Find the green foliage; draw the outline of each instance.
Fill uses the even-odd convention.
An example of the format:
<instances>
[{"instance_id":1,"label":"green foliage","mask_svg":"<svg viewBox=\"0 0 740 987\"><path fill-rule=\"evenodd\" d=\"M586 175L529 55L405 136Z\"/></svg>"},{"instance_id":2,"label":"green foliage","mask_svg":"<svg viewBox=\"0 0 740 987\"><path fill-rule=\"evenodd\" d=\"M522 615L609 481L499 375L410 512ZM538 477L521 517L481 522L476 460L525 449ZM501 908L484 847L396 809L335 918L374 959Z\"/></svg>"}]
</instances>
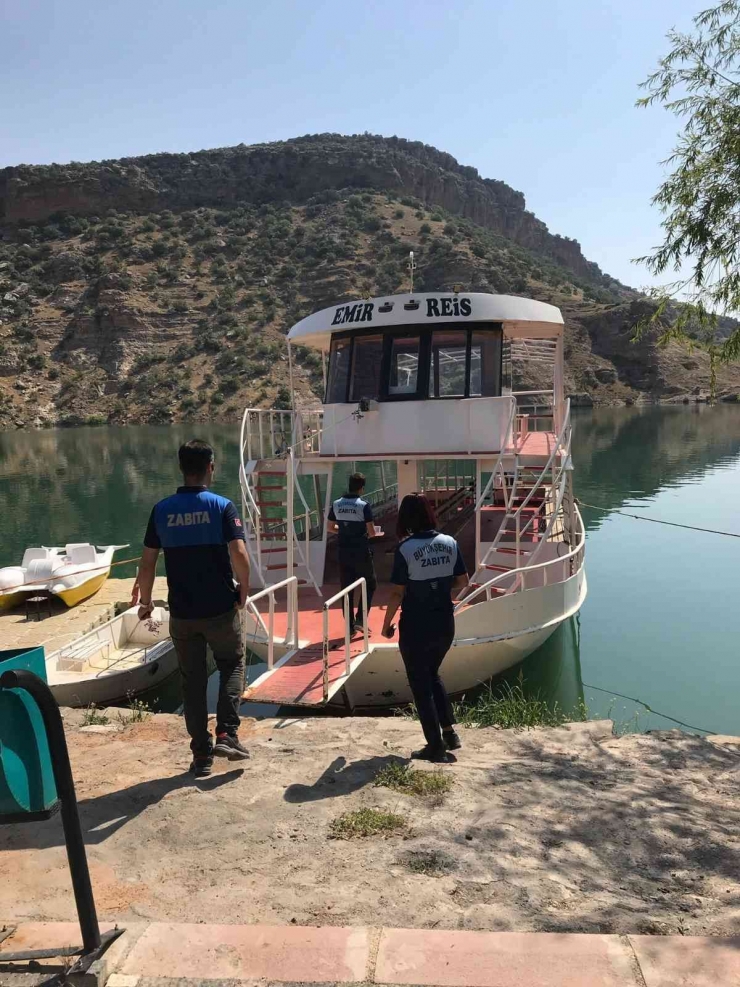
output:
<instances>
[{"instance_id":1,"label":"green foliage","mask_svg":"<svg viewBox=\"0 0 740 987\"><path fill-rule=\"evenodd\" d=\"M374 780L375 787L385 787L406 794L420 796L439 796L448 792L452 785L452 777L440 770L426 771L412 769L409 765L398 762L391 762L379 771Z\"/></svg>"},{"instance_id":2,"label":"green foliage","mask_svg":"<svg viewBox=\"0 0 740 987\"><path fill-rule=\"evenodd\" d=\"M111 721L106 714L99 711L94 702L84 709L81 725L84 726L106 725Z\"/></svg>"},{"instance_id":3,"label":"green foliage","mask_svg":"<svg viewBox=\"0 0 740 987\"><path fill-rule=\"evenodd\" d=\"M664 314L669 299L679 299L678 306L689 304L688 320L700 313L721 312L733 313L740 309L740 184L737 179L737 163L740 156L740 0L728 0L695 16L691 33L672 30L667 34L672 48L642 85L647 94L637 102L641 107L659 103L681 120L681 135L667 163L672 170L652 200L663 213L663 243L647 256L639 258L655 276L673 270L679 277L659 291L658 319ZM736 328L725 341L720 354L724 361L740 357L740 328ZM673 330L673 339L683 335Z\"/></svg>"},{"instance_id":4,"label":"green foliage","mask_svg":"<svg viewBox=\"0 0 740 987\"><path fill-rule=\"evenodd\" d=\"M405 817L392 812L370 808L364 808L358 810L344 813L332 821L329 828L329 837L333 839L343 839L362 838L377 835L392 835L407 828Z\"/></svg>"},{"instance_id":5,"label":"green foliage","mask_svg":"<svg viewBox=\"0 0 740 987\"><path fill-rule=\"evenodd\" d=\"M587 709L582 705L566 713L557 702L550 707L539 693L528 695L525 691L521 672L515 684L506 681L496 686L489 684L472 700L464 699L455 705L456 720L464 725L476 727L494 727L520 729L541 726L559 726L570 721L581 721L587 719Z\"/></svg>"},{"instance_id":6,"label":"green foliage","mask_svg":"<svg viewBox=\"0 0 740 987\"><path fill-rule=\"evenodd\" d=\"M136 698L133 693L129 693L128 698L127 709L119 711L117 715L120 723L123 725L127 725L144 722L151 716L152 712L150 705L146 701Z\"/></svg>"}]
</instances>

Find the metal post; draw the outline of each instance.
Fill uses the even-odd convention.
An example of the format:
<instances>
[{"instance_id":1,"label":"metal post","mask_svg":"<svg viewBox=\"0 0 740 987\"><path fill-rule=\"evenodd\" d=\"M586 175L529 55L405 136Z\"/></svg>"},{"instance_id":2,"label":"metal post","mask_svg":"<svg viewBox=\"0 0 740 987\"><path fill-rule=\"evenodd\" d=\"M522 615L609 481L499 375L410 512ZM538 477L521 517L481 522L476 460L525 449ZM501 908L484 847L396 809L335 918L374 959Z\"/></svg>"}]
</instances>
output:
<instances>
[{"instance_id":1,"label":"metal post","mask_svg":"<svg viewBox=\"0 0 740 987\"><path fill-rule=\"evenodd\" d=\"M350 652L350 620L349 593L345 593L344 598L343 610L345 622L345 662L346 672L349 673L349 664L350 660L349 656Z\"/></svg>"},{"instance_id":2,"label":"metal post","mask_svg":"<svg viewBox=\"0 0 740 987\"><path fill-rule=\"evenodd\" d=\"M323 696L324 702L328 701L329 684L328 663L329 644L328 640L329 636L329 612L325 603L323 611L323 669L322 680Z\"/></svg>"},{"instance_id":3,"label":"metal post","mask_svg":"<svg viewBox=\"0 0 740 987\"><path fill-rule=\"evenodd\" d=\"M269 613L268 624L268 670L272 670L274 663L274 591L268 594Z\"/></svg>"},{"instance_id":4,"label":"metal post","mask_svg":"<svg viewBox=\"0 0 740 987\"><path fill-rule=\"evenodd\" d=\"M48 741L55 783L61 806L61 816L73 889L83 941L84 952L89 953L100 947L101 938L78 810L74 783L63 725L59 708L47 684L35 674L25 670L11 670L5 672L0 679L0 688L20 688L28 692L37 704L43 720Z\"/></svg>"},{"instance_id":5,"label":"metal post","mask_svg":"<svg viewBox=\"0 0 740 987\"><path fill-rule=\"evenodd\" d=\"M293 382L293 371L292 350L290 341L288 340L287 344L289 368L289 382L291 397L291 410L294 414L295 410L294 384Z\"/></svg>"},{"instance_id":6,"label":"metal post","mask_svg":"<svg viewBox=\"0 0 740 987\"><path fill-rule=\"evenodd\" d=\"M363 623L364 651L369 652L368 610L367 603L367 587L365 578L362 576L361 588L360 586L364 620ZM346 674L350 673L349 656L346 663Z\"/></svg>"},{"instance_id":7,"label":"metal post","mask_svg":"<svg viewBox=\"0 0 740 987\"><path fill-rule=\"evenodd\" d=\"M481 512L483 505L478 503L481 493L481 462L478 458L475 463L475 520L475 571L478 572L481 562Z\"/></svg>"},{"instance_id":8,"label":"metal post","mask_svg":"<svg viewBox=\"0 0 740 987\"><path fill-rule=\"evenodd\" d=\"M292 448L286 460L286 551L286 577L294 576L294 551L296 536L295 537L294 514L294 461Z\"/></svg>"},{"instance_id":9,"label":"metal post","mask_svg":"<svg viewBox=\"0 0 740 987\"><path fill-rule=\"evenodd\" d=\"M292 595L293 613L294 626L293 629L293 643L296 650L299 646L299 621L298 598L298 584L297 579L290 584L290 591Z\"/></svg>"}]
</instances>

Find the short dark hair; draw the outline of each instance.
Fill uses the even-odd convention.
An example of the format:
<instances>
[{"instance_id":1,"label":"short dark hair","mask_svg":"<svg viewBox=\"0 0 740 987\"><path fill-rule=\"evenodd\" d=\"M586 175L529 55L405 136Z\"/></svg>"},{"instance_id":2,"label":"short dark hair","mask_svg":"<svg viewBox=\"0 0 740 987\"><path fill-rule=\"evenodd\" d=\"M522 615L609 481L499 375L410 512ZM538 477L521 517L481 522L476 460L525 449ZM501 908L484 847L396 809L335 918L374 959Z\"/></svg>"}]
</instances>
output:
<instances>
[{"instance_id":1,"label":"short dark hair","mask_svg":"<svg viewBox=\"0 0 740 987\"><path fill-rule=\"evenodd\" d=\"M362 473L356 472L351 474L348 481L348 491L351 493L357 493L366 485L366 477Z\"/></svg>"},{"instance_id":2,"label":"short dark hair","mask_svg":"<svg viewBox=\"0 0 740 987\"><path fill-rule=\"evenodd\" d=\"M209 465L214 460L214 450L207 442L197 439L193 439L180 446L178 456L181 472L186 476L204 476Z\"/></svg>"},{"instance_id":3,"label":"short dark hair","mask_svg":"<svg viewBox=\"0 0 740 987\"><path fill-rule=\"evenodd\" d=\"M434 509L428 498L421 494L413 493L405 496L400 505L397 522L396 532L399 539L405 538L411 533L434 529L438 526Z\"/></svg>"}]
</instances>

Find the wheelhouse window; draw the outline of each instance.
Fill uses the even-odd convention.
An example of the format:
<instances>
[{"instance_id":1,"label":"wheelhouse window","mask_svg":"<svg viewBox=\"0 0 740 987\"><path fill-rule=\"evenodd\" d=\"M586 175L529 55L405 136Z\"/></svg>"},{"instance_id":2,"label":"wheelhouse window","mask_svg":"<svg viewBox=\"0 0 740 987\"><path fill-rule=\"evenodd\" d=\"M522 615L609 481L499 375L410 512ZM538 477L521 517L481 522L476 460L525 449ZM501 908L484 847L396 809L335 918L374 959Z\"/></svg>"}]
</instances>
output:
<instances>
[{"instance_id":1,"label":"wheelhouse window","mask_svg":"<svg viewBox=\"0 0 740 987\"><path fill-rule=\"evenodd\" d=\"M364 398L377 399L379 395L383 349L383 338L381 334L371 336L359 336L354 339L350 391L350 402L359 401Z\"/></svg>"},{"instance_id":2,"label":"wheelhouse window","mask_svg":"<svg viewBox=\"0 0 740 987\"><path fill-rule=\"evenodd\" d=\"M393 336L390 342L390 360L387 392L389 396L414 396L417 392L419 380L419 360L420 336Z\"/></svg>"},{"instance_id":3,"label":"wheelhouse window","mask_svg":"<svg viewBox=\"0 0 740 987\"><path fill-rule=\"evenodd\" d=\"M501 331L497 326L482 330L464 329L434 330L431 337L429 372L429 398L482 397L499 396L501 392Z\"/></svg>"},{"instance_id":4,"label":"wheelhouse window","mask_svg":"<svg viewBox=\"0 0 740 987\"><path fill-rule=\"evenodd\" d=\"M432 333L430 382L429 391L430 397L464 397L466 392L467 342L467 332L451 331Z\"/></svg>"},{"instance_id":5,"label":"wheelhouse window","mask_svg":"<svg viewBox=\"0 0 740 987\"><path fill-rule=\"evenodd\" d=\"M469 397L488 397L501 396L501 378L502 336L501 331L471 331L470 365L469 382Z\"/></svg>"},{"instance_id":6,"label":"wheelhouse window","mask_svg":"<svg viewBox=\"0 0 740 987\"><path fill-rule=\"evenodd\" d=\"M355 332L338 335L332 339L325 403L355 403L365 399L388 401L492 397L501 395L502 326L497 323L479 324L475 328L450 325L404 330L396 325L383 332Z\"/></svg>"},{"instance_id":7,"label":"wheelhouse window","mask_svg":"<svg viewBox=\"0 0 740 987\"><path fill-rule=\"evenodd\" d=\"M344 337L332 339L326 398L326 404L343 403L347 402L347 395L349 379L350 360L352 339Z\"/></svg>"}]
</instances>

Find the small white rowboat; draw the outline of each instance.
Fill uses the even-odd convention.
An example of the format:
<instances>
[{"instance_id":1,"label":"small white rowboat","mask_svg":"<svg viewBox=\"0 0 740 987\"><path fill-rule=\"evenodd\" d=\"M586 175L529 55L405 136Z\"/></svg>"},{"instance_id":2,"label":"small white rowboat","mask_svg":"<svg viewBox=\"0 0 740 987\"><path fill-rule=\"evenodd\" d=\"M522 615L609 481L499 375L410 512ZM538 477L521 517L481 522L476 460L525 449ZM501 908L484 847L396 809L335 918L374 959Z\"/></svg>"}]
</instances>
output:
<instances>
[{"instance_id":1,"label":"small white rowboat","mask_svg":"<svg viewBox=\"0 0 740 987\"><path fill-rule=\"evenodd\" d=\"M123 702L156 687L177 670L177 659L169 633L169 613L162 608L155 608L150 618L140 621L136 607L132 608L47 656L46 661L47 681L59 706L80 707L91 705L104 706Z\"/></svg>"}]
</instances>

